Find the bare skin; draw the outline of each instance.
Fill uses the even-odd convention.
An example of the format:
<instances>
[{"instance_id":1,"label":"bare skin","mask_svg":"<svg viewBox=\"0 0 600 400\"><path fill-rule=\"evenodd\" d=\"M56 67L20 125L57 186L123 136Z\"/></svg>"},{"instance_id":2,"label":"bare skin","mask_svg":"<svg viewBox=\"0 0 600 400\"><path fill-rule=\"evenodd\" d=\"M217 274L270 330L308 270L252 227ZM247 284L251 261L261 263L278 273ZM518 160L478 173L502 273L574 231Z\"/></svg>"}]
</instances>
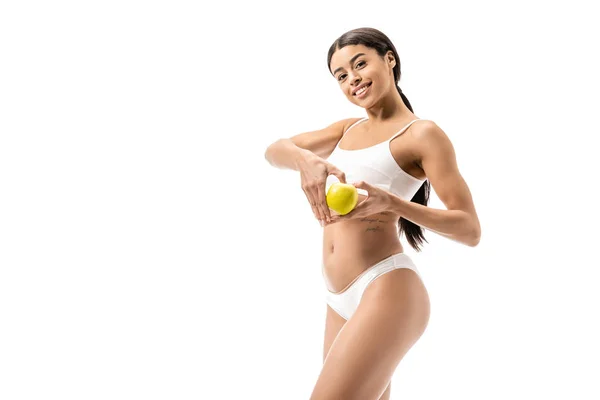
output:
<instances>
[{"instance_id":1,"label":"bare skin","mask_svg":"<svg viewBox=\"0 0 600 400\"><path fill-rule=\"evenodd\" d=\"M325 161L336 146L348 151L363 149L386 141L412 121L419 118L406 106L396 88L393 69L396 64L394 53L389 50L382 58L375 50L362 45L351 45L336 50L331 59L330 70L348 100L366 111L368 120L356 125L346 134L341 136L359 117L340 121L322 130L299 134L289 140L279 141L268 147L265 157L275 166L300 171L302 186L316 218L324 223L323 246L323 273L328 289L335 293L345 290L368 268L393 254L404 252L398 233L398 222L401 215L419 225L460 243L475 246L479 241L481 229L469 189L458 169L452 144L444 132L431 121L415 121L403 134L391 140L388 149L399 167L414 178L427 179L447 210L439 210L421 206L390 194L390 209L363 217L341 218L328 210L323 190L328 173L344 178L344 171ZM327 305L323 357L323 366L312 393L311 400L386 400L390 398L392 376L399 363L425 331L430 317L429 295L418 274L409 269L401 268L381 275L367 286L357 309L347 322ZM356 96L355 91L366 84L371 84L363 96ZM359 204L366 196L359 195Z\"/></svg>"},{"instance_id":2,"label":"bare skin","mask_svg":"<svg viewBox=\"0 0 600 400\"><path fill-rule=\"evenodd\" d=\"M368 286L354 315L347 321L327 306L323 355L324 364L310 399L334 399L389 400L391 392L391 377L402 358L423 333L429 320L430 306L427 290L416 273L408 269L400 269L382 275ZM406 107L396 89L392 69L394 61L386 66L383 60L377 65L372 49L361 45L342 48L334 54L331 65L332 70L343 65L341 88L353 102L366 108L369 119L353 127L337 145L344 150L362 149L386 141L411 121L419 118ZM390 255L404 251L398 235L399 216L390 212L384 212L356 220L350 220L325 226L323 238L323 272L329 291L336 292L344 290L366 269ZM402 134L390 142L389 150L401 169L419 179L425 178L425 172L420 168L413 132L421 122L415 122ZM363 80L373 82L370 94L362 100L352 95L352 88ZM350 68L347 61L359 51L369 55L367 61L373 70L368 74L363 70L369 67L359 62L365 57L357 59L358 69ZM347 129L358 118L348 123ZM366 198L360 194L359 202Z\"/></svg>"},{"instance_id":3,"label":"bare skin","mask_svg":"<svg viewBox=\"0 0 600 400\"><path fill-rule=\"evenodd\" d=\"M357 276L367 268L390 255L405 251L398 237L398 223L400 216L391 212L383 212L366 217L359 220L352 220L325 226L323 238L323 259L325 275L329 289L333 292L337 292L343 289ZM418 118L407 109L411 116L393 125L379 129L378 133L385 132L382 137L374 138L365 131L369 121L363 122L353 127L351 131L339 142L339 147L346 150L353 150L368 147L387 140L411 121ZM390 142L390 151L400 167L415 178L421 179L425 177L423 170L418 167L411 143L415 141L411 134L412 128L420 123L416 122L412 125L402 134ZM359 195L359 203L365 199L364 195ZM356 138L363 138L364 143L358 143ZM336 268L336 265L344 265L344 268ZM353 144L347 144L352 138Z\"/></svg>"},{"instance_id":4,"label":"bare skin","mask_svg":"<svg viewBox=\"0 0 600 400\"><path fill-rule=\"evenodd\" d=\"M412 270L404 269L385 274L369 285L358 309L351 319L352 325L346 328L344 336L339 333L347 322L327 305L323 361L324 366L310 399L322 399L347 398L368 399L370 393L384 390L382 394L374 399L389 400L391 392L391 378L395 369L403 357L424 331L429 319L430 309L428 292L420 279ZM383 212L357 220L351 220L325 226L323 238L323 273L329 290L333 292L343 291L365 270L390 255L405 251L398 235L399 216L390 212ZM390 149L399 166L414 177L422 179L425 173L416 166L410 150L410 131L417 121L404 133L390 142ZM388 128L387 137L373 139L361 126L369 121L356 125L340 143L340 147L347 150L364 148L386 140L417 116ZM386 339L371 340L371 333L375 331L382 334L387 331ZM373 358L377 353L397 355L387 360ZM348 360L356 359L355 369L348 370ZM350 138L365 138L363 144L354 139L350 146ZM335 338L338 350L332 349ZM359 203L366 197L359 195ZM327 360L329 352L334 355ZM330 386L335 381L335 387Z\"/></svg>"}]
</instances>

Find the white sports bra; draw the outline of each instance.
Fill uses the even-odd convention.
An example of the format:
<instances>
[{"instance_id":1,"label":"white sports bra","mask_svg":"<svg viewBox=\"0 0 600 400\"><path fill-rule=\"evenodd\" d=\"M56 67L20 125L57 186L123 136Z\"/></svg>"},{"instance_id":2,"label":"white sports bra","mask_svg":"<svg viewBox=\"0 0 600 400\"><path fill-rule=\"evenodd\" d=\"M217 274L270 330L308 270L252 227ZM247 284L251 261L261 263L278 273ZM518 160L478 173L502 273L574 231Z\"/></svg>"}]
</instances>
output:
<instances>
[{"instance_id":1,"label":"white sports bra","mask_svg":"<svg viewBox=\"0 0 600 400\"><path fill-rule=\"evenodd\" d=\"M421 119L415 119L386 141L377 144L363 149L353 150L346 150L339 148L339 142L327 161L339 168L345 174L347 183L351 184L362 180L370 184L391 192L404 199L410 201L425 181L414 177L401 169L392 155L389 146L390 141L404 132L411 124ZM339 181L336 176L330 175L326 182L326 192L332 184ZM363 118L348 128L342 137L354 126L368 119ZM358 189L360 194L364 189Z\"/></svg>"}]
</instances>

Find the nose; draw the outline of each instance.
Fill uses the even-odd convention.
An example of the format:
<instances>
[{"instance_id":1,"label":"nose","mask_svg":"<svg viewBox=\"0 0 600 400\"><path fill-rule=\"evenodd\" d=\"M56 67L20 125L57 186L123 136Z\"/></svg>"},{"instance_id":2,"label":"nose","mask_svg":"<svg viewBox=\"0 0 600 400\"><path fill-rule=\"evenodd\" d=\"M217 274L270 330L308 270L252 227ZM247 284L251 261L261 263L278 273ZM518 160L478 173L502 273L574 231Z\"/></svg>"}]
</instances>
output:
<instances>
[{"instance_id":1,"label":"nose","mask_svg":"<svg viewBox=\"0 0 600 400\"><path fill-rule=\"evenodd\" d=\"M352 86L356 86L359 82L360 84L361 79L359 75L354 73L351 75L351 79L350 81L352 85Z\"/></svg>"}]
</instances>

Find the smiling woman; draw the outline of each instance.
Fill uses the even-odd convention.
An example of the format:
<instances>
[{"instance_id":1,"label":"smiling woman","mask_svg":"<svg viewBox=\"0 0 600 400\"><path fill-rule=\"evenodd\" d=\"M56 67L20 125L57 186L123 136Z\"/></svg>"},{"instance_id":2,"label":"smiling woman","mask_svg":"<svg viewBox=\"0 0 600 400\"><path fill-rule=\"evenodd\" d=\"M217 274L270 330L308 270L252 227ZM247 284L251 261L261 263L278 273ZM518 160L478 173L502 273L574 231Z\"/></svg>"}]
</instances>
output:
<instances>
[{"instance_id":1,"label":"smiling woman","mask_svg":"<svg viewBox=\"0 0 600 400\"><path fill-rule=\"evenodd\" d=\"M402 101L408 110L413 113L412 106L398 84L401 77L401 64L394 45L384 34L379 31L370 29L358 29L341 36L329 49L327 61L330 68L334 65L340 65L331 72L351 102L363 107L357 100L362 100L370 96L377 96L377 91L385 93L390 91L392 85L401 97ZM418 250L425 239L422 228L405 218L399 218L399 230L405 234L407 240L411 246ZM430 192L430 183L427 179L422 184L410 200L422 205L427 205ZM354 86L348 83L347 70L361 75L360 83ZM386 56L395 62L391 70L392 76L390 80L390 70L383 68L373 68L373 66L380 66ZM365 51L359 51L355 54L351 55L357 45L366 47ZM374 80L379 84L375 87L371 88ZM344 57L350 57L347 63L343 62Z\"/></svg>"},{"instance_id":2,"label":"smiling woman","mask_svg":"<svg viewBox=\"0 0 600 400\"><path fill-rule=\"evenodd\" d=\"M459 172L452 143L443 130L432 121L418 118L408 100L398 85L401 76L399 56L388 36L373 28L361 28L344 33L330 47L327 60L329 72L336 80L346 99L365 110L367 117L344 119L320 130L298 134L288 139L280 139L268 147L264 157L275 167L293 169L300 173L302 187L315 216L324 228L322 270L327 311L323 352L323 366L310 399L389 399L393 373L402 359L427 328L430 312L429 295L416 265L405 252L399 238L403 232L410 246L419 252L425 240L423 230L427 229L468 246L478 245L480 234L479 222L468 186ZM333 214L326 204L327 189L336 181L350 183L366 192L353 210L344 215ZM427 206L431 186L448 209L433 209Z\"/></svg>"}]
</instances>

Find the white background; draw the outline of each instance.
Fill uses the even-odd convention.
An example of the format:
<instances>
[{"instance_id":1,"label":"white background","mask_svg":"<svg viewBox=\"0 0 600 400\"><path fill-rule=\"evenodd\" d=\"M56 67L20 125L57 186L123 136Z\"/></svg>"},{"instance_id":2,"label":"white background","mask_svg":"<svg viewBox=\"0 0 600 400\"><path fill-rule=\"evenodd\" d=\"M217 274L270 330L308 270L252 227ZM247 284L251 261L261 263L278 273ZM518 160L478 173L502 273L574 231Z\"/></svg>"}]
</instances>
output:
<instances>
[{"instance_id":1,"label":"white background","mask_svg":"<svg viewBox=\"0 0 600 400\"><path fill-rule=\"evenodd\" d=\"M434 120L453 141L461 171L471 189L482 225L482 242L474 249L426 232L428 243L421 254L404 245L419 267L431 297L433 314L426 332L397 368L392 385L392 399L468 399L599 398L598 258L595 227L598 223L598 97L597 20L589 2L501 2L380 2L223 3L200 6L200 2L155 1L53 2L7 1L0 6L0 399L308 399L321 368L325 310L320 264L322 232L301 189L298 172L272 168L264 158L266 147L277 139L322 128L340 119L365 116L365 112L347 101L327 69L327 49L346 30L369 26L387 33L399 51L402 70L401 86L419 118ZM444 208L434 193L429 206Z\"/></svg>"}]
</instances>

